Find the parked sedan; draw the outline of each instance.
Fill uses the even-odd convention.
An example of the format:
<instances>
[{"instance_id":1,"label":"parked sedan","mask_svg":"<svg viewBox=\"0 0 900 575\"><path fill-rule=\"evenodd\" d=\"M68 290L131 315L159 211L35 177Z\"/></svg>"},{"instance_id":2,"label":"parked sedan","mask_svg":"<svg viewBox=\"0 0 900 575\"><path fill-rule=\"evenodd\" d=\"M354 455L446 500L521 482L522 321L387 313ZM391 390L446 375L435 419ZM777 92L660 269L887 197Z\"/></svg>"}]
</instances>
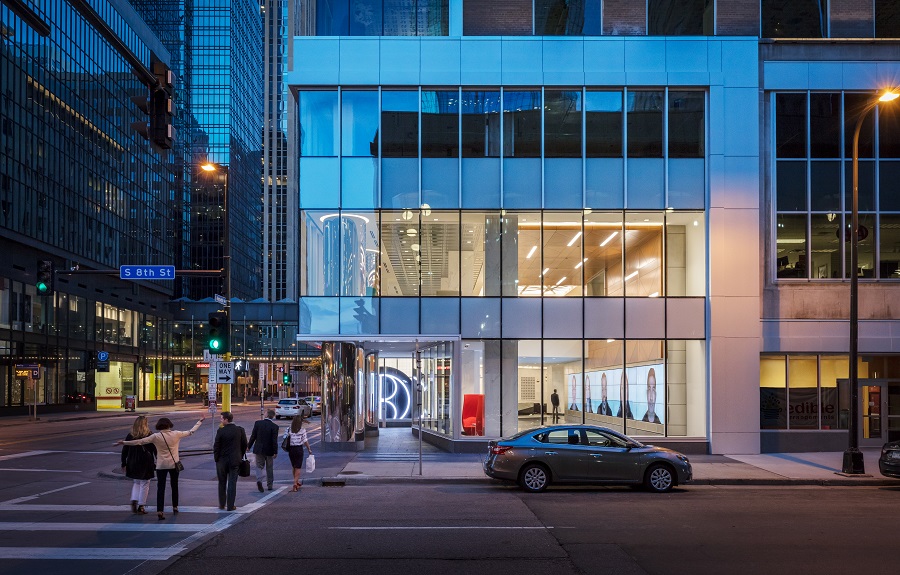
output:
<instances>
[{"instance_id":1,"label":"parked sedan","mask_svg":"<svg viewBox=\"0 0 900 575\"><path fill-rule=\"evenodd\" d=\"M900 478L900 440L895 442L885 443L882 448L881 455L879 459L879 468L882 475L894 478Z\"/></svg>"},{"instance_id":2,"label":"parked sedan","mask_svg":"<svg viewBox=\"0 0 900 575\"><path fill-rule=\"evenodd\" d=\"M281 417L292 418L301 414L308 418L311 415L312 409L310 405L302 398L289 398L279 400L275 412L275 418L280 419Z\"/></svg>"},{"instance_id":3,"label":"parked sedan","mask_svg":"<svg viewBox=\"0 0 900 575\"><path fill-rule=\"evenodd\" d=\"M487 455L483 462L483 470L489 477L515 481L526 491L537 492L543 491L552 483L621 484L643 485L654 492L664 492L692 480L692 469L687 456L669 449L647 445L607 428L583 425L555 425L525 431L508 438L490 441Z\"/></svg>"},{"instance_id":4,"label":"parked sedan","mask_svg":"<svg viewBox=\"0 0 900 575\"><path fill-rule=\"evenodd\" d=\"M304 398L310 405L312 410L312 415L317 415L321 413L321 396L308 396Z\"/></svg>"}]
</instances>

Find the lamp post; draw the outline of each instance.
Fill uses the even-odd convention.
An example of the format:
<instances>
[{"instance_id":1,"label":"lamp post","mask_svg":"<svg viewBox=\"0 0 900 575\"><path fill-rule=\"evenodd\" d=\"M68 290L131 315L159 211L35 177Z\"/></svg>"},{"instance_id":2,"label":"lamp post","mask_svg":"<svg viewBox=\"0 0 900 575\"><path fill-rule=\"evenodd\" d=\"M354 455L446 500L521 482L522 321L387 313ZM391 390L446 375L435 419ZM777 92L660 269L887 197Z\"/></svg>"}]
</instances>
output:
<instances>
[{"instance_id":1,"label":"lamp post","mask_svg":"<svg viewBox=\"0 0 900 575\"><path fill-rule=\"evenodd\" d=\"M879 97L872 100L859 114L854 130L852 142L852 191L850 241L851 254L850 263L850 304L849 319L850 327L849 360L850 409L849 428L849 448L843 453L842 473L849 475L860 475L865 473L864 459L858 445L860 407L859 402L858 367L858 253L859 231L858 196L858 147L861 128L866 117L879 103L890 102L900 97L900 93L888 89Z\"/></svg>"},{"instance_id":2,"label":"lamp post","mask_svg":"<svg viewBox=\"0 0 900 575\"><path fill-rule=\"evenodd\" d=\"M224 222L223 269L225 280L225 304L224 309L226 316L226 325L229 332L226 336L229 342L231 338L231 301L232 297L231 284L231 247L229 205L228 167L208 162L200 165L202 170L210 173L222 171L223 175L223 214ZM227 390L223 388L222 399L222 411L231 411L231 387L228 383ZM224 361L229 361L231 356L230 345L224 357Z\"/></svg>"}]
</instances>

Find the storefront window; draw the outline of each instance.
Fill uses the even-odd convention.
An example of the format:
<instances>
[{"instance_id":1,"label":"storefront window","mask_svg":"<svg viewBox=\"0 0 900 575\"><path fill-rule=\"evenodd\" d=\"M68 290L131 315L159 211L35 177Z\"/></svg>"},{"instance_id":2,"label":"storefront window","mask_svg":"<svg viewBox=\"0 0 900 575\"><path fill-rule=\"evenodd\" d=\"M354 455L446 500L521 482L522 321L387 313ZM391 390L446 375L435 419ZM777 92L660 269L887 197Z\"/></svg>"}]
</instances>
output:
<instances>
[{"instance_id":1,"label":"storefront window","mask_svg":"<svg viewBox=\"0 0 900 575\"><path fill-rule=\"evenodd\" d=\"M666 419L665 408L666 403L665 372L665 362L663 352L663 341L655 340L628 340L626 344L626 358L624 378L622 382L623 398L623 412L627 434L644 436L649 435L664 435Z\"/></svg>"},{"instance_id":2,"label":"storefront window","mask_svg":"<svg viewBox=\"0 0 900 575\"><path fill-rule=\"evenodd\" d=\"M786 356L762 356L760 363L760 429L786 429L788 409L787 402Z\"/></svg>"},{"instance_id":3,"label":"storefront window","mask_svg":"<svg viewBox=\"0 0 900 575\"><path fill-rule=\"evenodd\" d=\"M817 357L790 356L788 363L788 395L789 425L790 429L818 429L818 417L819 409L817 379Z\"/></svg>"}]
</instances>

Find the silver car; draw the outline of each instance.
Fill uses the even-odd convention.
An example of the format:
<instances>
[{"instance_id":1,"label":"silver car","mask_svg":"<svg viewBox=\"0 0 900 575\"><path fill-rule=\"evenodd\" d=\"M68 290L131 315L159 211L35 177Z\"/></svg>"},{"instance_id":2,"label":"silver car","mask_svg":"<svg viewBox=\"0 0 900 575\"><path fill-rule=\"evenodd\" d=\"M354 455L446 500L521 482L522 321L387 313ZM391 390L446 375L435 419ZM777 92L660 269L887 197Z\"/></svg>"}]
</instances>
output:
<instances>
[{"instance_id":1,"label":"silver car","mask_svg":"<svg viewBox=\"0 0 900 575\"><path fill-rule=\"evenodd\" d=\"M652 491L665 493L677 485L691 482L692 469L688 458L683 454L664 448L646 445L608 428L583 425L554 425L523 431L509 438L490 441L487 455L483 462L483 470L490 477L518 482L525 491L542 492L552 483L628 484L638 485L642 484Z\"/></svg>"}]
</instances>

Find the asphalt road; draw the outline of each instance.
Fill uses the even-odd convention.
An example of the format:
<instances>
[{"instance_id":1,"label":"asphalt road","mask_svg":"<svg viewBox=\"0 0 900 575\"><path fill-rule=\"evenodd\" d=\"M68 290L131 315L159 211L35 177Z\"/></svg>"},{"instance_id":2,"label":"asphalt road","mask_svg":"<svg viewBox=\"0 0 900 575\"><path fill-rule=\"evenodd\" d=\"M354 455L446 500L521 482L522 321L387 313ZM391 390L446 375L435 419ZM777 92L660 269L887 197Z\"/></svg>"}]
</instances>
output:
<instances>
[{"instance_id":1,"label":"asphalt road","mask_svg":"<svg viewBox=\"0 0 900 575\"><path fill-rule=\"evenodd\" d=\"M239 483L237 514L218 511L213 463L208 451L216 424L208 419L197 434L183 441L186 467L181 483L181 512L160 523L153 513L155 483L151 485L149 516L134 516L128 508L130 482L117 478L118 450L112 444L128 432L133 415L111 418L0 427L0 574L133 575L309 572L324 575L354 573L379 574L605 574L823 574L855 572L896 573L895 542L899 527L900 489L887 487L756 487L688 486L662 496L625 488L552 488L543 494L525 494L514 487L491 483L447 484L400 483L337 487L308 484L298 493L288 493L289 475L286 457L276 459L276 491L258 494L253 477ZM318 454L325 475L336 475L350 454ZM191 426L202 412L198 409L166 413L180 430ZM238 422L250 429L259 407L235 409ZM319 433L315 420L311 432L314 451Z\"/></svg>"}]
</instances>

